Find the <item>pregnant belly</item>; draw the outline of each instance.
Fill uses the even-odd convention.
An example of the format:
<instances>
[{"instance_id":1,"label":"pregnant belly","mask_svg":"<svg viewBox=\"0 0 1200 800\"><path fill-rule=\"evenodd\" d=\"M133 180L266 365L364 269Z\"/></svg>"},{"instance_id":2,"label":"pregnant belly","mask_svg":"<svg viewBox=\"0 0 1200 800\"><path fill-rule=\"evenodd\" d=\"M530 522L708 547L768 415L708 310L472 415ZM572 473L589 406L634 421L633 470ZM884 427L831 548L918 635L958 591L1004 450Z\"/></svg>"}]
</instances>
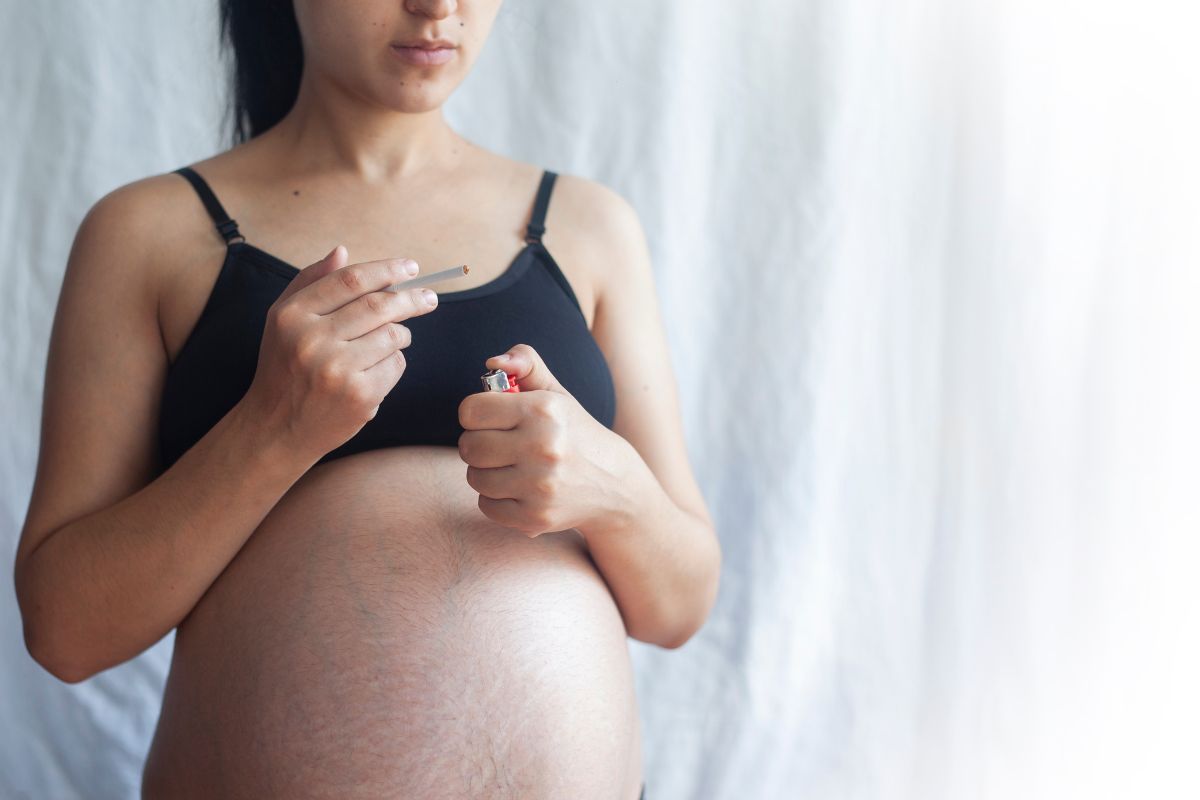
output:
<instances>
[{"instance_id":1,"label":"pregnant belly","mask_svg":"<svg viewBox=\"0 0 1200 800\"><path fill-rule=\"evenodd\" d=\"M372 451L316 466L292 487L179 627L161 714L144 773L144 797L590 798L620 800L636 799L641 781L640 734L625 629L611 594L574 529L530 538L483 517L456 450L450 448L408 447Z\"/></svg>"}]
</instances>

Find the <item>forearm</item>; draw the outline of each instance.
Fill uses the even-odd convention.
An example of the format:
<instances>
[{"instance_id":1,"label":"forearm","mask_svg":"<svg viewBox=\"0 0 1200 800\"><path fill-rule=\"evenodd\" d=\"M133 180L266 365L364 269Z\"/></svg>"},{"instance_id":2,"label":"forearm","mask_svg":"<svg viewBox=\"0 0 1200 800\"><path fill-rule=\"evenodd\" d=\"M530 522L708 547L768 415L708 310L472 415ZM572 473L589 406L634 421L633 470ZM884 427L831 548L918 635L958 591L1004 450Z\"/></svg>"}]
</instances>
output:
<instances>
[{"instance_id":1,"label":"forearm","mask_svg":"<svg viewBox=\"0 0 1200 800\"><path fill-rule=\"evenodd\" d=\"M29 650L41 664L64 680L75 682L136 656L175 627L190 611L286 491L302 476L315 460L297 456L239 404L157 479L123 501L59 528L30 553L17 571L17 588Z\"/></svg>"},{"instance_id":2,"label":"forearm","mask_svg":"<svg viewBox=\"0 0 1200 800\"><path fill-rule=\"evenodd\" d=\"M616 502L592 523L578 528L585 539L593 559L614 596L630 637L669 648L681 646L700 628L715 602L720 570L720 552L715 532L707 522L677 506L635 449L626 443L627 452L614 485Z\"/></svg>"}]
</instances>

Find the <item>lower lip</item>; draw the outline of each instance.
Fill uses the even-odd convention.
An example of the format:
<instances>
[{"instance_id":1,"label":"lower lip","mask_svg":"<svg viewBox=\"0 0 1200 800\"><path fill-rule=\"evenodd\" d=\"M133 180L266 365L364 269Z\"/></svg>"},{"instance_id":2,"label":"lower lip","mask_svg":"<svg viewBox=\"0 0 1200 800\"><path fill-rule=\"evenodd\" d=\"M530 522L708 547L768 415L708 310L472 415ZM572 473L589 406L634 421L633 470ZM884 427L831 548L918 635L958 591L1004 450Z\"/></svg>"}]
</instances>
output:
<instances>
[{"instance_id":1,"label":"lower lip","mask_svg":"<svg viewBox=\"0 0 1200 800\"><path fill-rule=\"evenodd\" d=\"M423 48L391 46L391 50L404 62L416 66L434 66L446 63L454 57L455 48L421 49Z\"/></svg>"}]
</instances>

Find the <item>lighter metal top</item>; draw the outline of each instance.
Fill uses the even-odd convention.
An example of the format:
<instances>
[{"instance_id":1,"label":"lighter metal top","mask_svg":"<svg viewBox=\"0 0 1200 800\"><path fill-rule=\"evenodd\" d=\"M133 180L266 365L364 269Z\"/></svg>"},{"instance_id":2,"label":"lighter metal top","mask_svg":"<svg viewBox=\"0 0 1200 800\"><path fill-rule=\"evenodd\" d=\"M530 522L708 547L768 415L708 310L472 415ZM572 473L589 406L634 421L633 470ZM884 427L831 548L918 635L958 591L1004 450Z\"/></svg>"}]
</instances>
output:
<instances>
[{"instance_id":1,"label":"lighter metal top","mask_svg":"<svg viewBox=\"0 0 1200 800\"><path fill-rule=\"evenodd\" d=\"M503 370L498 368L490 371L481 376L481 381L485 391L491 391L506 392L516 386L515 378L511 382L508 374Z\"/></svg>"}]
</instances>

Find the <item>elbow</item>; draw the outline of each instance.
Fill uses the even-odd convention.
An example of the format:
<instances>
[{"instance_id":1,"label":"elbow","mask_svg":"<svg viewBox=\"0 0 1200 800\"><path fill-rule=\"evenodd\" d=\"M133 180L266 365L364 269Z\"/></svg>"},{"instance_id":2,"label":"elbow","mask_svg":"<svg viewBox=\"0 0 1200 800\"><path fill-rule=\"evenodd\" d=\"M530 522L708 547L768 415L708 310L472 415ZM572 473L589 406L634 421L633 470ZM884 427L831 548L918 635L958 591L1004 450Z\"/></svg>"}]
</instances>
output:
<instances>
[{"instance_id":1,"label":"elbow","mask_svg":"<svg viewBox=\"0 0 1200 800\"><path fill-rule=\"evenodd\" d=\"M665 629L668 632L653 643L663 648L674 650L680 648L694 637L702 628L709 616L712 603L707 603L701 613L690 618L684 623L675 625Z\"/></svg>"},{"instance_id":2,"label":"elbow","mask_svg":"<svg viewBox=\"0 0 1200 800\"><path fill-rule=\"evenodd\" d=\"M675 637L662 640L656 643L660 648L674 650L680 648L690 640L696 631L692 631Z\"/></svg>"},{"instance_id":3,"label":"elbow","mask_svg":"<svg viewBox=\"0 0 1200 800\"><path fill-rule=\"evenodd\" d=\"M56 635L54 623L46 614L44 604L38 601L29 588L27 578L18 567L15 577L18 605L20 609L25 647L32 659L53 676L66 683L73 684L79 683L95 674L95 670L89 670L81 666L78 661L69 655L70 649L62 645L62 636Z\"/></svg>"},{"instance_id":4,"label":"elbow","mask_svg":"<svg viewBox=\"0 0 1200 800\"><path fill-rule=\"evenodd\" d=\"M680 648L694 637L702 627L707 618L707 614L699 618L689 621L685 624L675 624L667 628L652 642L661 648L673 650Z\"/></svg>"},{"instance_id":5,"label":"elbow","mask_svg":"<svg viewBox=\"0 0 1200 800\"><path fill-rule=\"evenodd\" d=\"M693 596L690 602L673 616L671 624L660 625L660 634L651 642L663 648L674 650L680 648L696 635L707 621L715 604L719 588L721 565L721 553L714 534L712 539L713 543L711 565L700 588Z\"/></svg>"},{"instance_id":6,"label":"elbow","mask_svg":"<svg viewBox=\"0 0 1200 800\"><path fill-rule=\"evenodd\" d=\"M25 645L28 652L35 662L60 681L70 684L77 684L91 677L96 672L84 668L74 661L63 656L61 649L50 646L44 633L35 625L26 620L23 627Z\"/></svg>"},{"instance_id":7,"label":"elbow","mask_svg":"<svg viewBox=\"0 0 1200 800\"><path fill-rule=\"evenodd\" d=\"M666 649L676 649L683 646L695 633L699 628L700 624L684 624L679 615L659 612L652 620L647 616L635 622L629 618L625 619L627 635L636 640Z\"/></svg>"}]
</instances>

